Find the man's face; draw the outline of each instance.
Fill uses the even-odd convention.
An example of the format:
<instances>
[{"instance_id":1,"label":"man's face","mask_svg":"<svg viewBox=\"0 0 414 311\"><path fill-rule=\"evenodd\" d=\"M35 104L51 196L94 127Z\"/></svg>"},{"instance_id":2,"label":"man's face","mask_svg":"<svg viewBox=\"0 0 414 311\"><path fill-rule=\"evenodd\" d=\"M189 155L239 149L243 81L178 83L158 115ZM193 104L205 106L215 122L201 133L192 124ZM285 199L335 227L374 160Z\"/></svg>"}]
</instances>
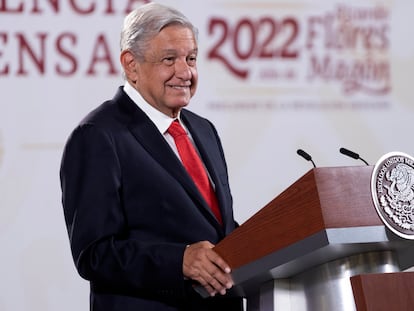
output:
<instances>
[{"instance_id":1,"label":"man's face","mask_svg":"<svg viewBox=\"0 0 414 311\"><path fill-rule=\"evenodd\" d=\"M160 111L174 118L180 109L188 105L191 98L195 93L197 85L198 77L196 65L197 53L197 43L191 30L182 26L176 25L172 25L165 28L156 36L151 40L143 62L136 62L136 79L135 87L147 102Z\"/></svg>"}]
</instances>

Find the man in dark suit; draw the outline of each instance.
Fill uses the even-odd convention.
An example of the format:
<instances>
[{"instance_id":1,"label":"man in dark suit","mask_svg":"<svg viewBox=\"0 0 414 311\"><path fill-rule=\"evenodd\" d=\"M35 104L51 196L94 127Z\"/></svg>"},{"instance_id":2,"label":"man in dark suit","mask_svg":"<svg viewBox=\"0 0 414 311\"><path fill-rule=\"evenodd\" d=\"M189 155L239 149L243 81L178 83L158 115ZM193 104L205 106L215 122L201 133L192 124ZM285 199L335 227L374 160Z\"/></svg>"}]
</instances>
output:
<instances>
[{"instance_id":1,"label":"man in dark suit","mask_svg":"<svg viewBox=\"0 0 414 311\"><path fill-rule=\"evenodd\" d=\"M64 213L74 260L79 274L91 283L91 311L109 310L130 311L216 310L242 311L242 298L229 296L228 291L233 285L230 266L211 248L236 227L232 207L232 199L228 183L227 169L221 144L214 126L207 120L185 109L196 90L198 77L196 68L197 52L197 31L184 15L173 9L152 3L143 6L126 16L121 37L121 61L126 81L124 86L119 88L113 99L105 102L85 117L70 136L64 150L60 172ZM218 209L213 211L185 168L179 148L169 130L171 123L179 121L199 155L206 170ZM204 299L193 289L197 284L212 296Z\"/></svg>"}]
</instances>

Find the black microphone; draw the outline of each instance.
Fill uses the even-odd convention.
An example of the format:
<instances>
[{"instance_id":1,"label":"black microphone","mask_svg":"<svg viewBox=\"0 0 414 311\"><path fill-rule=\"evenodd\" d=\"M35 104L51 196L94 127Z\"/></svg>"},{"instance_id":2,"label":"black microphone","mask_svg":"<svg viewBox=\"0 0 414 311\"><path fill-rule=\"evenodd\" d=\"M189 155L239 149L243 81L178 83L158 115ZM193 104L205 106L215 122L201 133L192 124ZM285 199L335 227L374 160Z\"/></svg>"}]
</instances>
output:
<instances>
[{"instance_id":1,"label":"black microphone","mask_svg":"<svg viewBox=\"0 0 414 311\"><path fill-rule=\"evenodd\" d=\"M297 154L304 158L306 160L312 162L314 168L316 168L316 166L310 155L303 150L302 149L298 149L297 152Z\"/></svg>"},{"instance_id":2,"label":"black microphone","mask_svg":"<svg viewBox=\"0 0 414 311\"><path fill-rule=\"evenodd\" d=\"M366 165L369 165L368 162L363 159L359 156L360 155L356 153L345 148L341 148L339 149L340 153L341 153L354 159L363 161Z\"/></svg>"}]
</instances>

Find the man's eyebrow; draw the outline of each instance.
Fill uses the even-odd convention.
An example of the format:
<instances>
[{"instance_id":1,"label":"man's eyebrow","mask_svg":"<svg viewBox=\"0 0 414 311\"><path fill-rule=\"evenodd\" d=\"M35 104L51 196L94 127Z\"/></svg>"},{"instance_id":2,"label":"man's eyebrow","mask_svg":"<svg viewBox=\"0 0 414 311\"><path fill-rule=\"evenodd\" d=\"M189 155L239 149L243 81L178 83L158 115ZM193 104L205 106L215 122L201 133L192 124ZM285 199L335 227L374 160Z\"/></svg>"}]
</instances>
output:
<instances>
[{"instance_id":1,"label":"man's eyebrow","mask_svg":"<svg viewBox=\"0 0 414 311\"><path fill-rule=\"evenodd\" d=\"M160 52L167 54L177 54L178 51L175 49L164 49ZM195 48L189 51L191 53L198 53L198 48Z\"/></svg>"}]
</instances>

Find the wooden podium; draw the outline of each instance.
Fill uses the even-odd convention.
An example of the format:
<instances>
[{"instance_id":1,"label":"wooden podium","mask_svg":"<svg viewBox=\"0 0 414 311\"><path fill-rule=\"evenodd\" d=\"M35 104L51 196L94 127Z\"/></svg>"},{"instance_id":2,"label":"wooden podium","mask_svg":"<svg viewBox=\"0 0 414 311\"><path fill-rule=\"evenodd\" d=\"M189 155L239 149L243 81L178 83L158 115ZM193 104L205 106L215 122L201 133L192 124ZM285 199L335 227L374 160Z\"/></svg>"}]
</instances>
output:
<instances>
[{"instance_id":1,"label":"wooden podium","mask_svg":"<svg viewBox=\"0 0 414 311\"><path fill-rule=\"evenodd\" d=\"M414 272L401 272L399 273L365 274L358 275L351 277L351 283L354 294L356 306L358 311L386 311L390 310L409 311L414 309L414 295L412 294L410 289L414 288Z\"/></svg>"},{"instance_id":2,"label":"wooden podium","mask_svg":"<svg viewBox=\"0 0 414 311\"><path fill-rule=\"evenodd\" d=\"M350 278L360 275L373 274L396 273L408 284L412 284L413 277L411 273L400 272L414 265L414 241L403 239L388 231L378 216L373 203L370 188L373 166L357 166L355 167L338 167L316 168L309 171L213 248L230 264L235 285L233 292L247 297L248 311L264 310L303 311L341 311L364 310L356 306L354 297L364 297L363 286L354 286L353 293ZM397 292L387 292L390 302ZM414 294L407 288L407 292L412 302ZM374 282L383 282L384 278L377 278ZM389 310L409 310L394 307ZM402 285L398 293L401 297Z\"/></svg>"}]
</instances>

